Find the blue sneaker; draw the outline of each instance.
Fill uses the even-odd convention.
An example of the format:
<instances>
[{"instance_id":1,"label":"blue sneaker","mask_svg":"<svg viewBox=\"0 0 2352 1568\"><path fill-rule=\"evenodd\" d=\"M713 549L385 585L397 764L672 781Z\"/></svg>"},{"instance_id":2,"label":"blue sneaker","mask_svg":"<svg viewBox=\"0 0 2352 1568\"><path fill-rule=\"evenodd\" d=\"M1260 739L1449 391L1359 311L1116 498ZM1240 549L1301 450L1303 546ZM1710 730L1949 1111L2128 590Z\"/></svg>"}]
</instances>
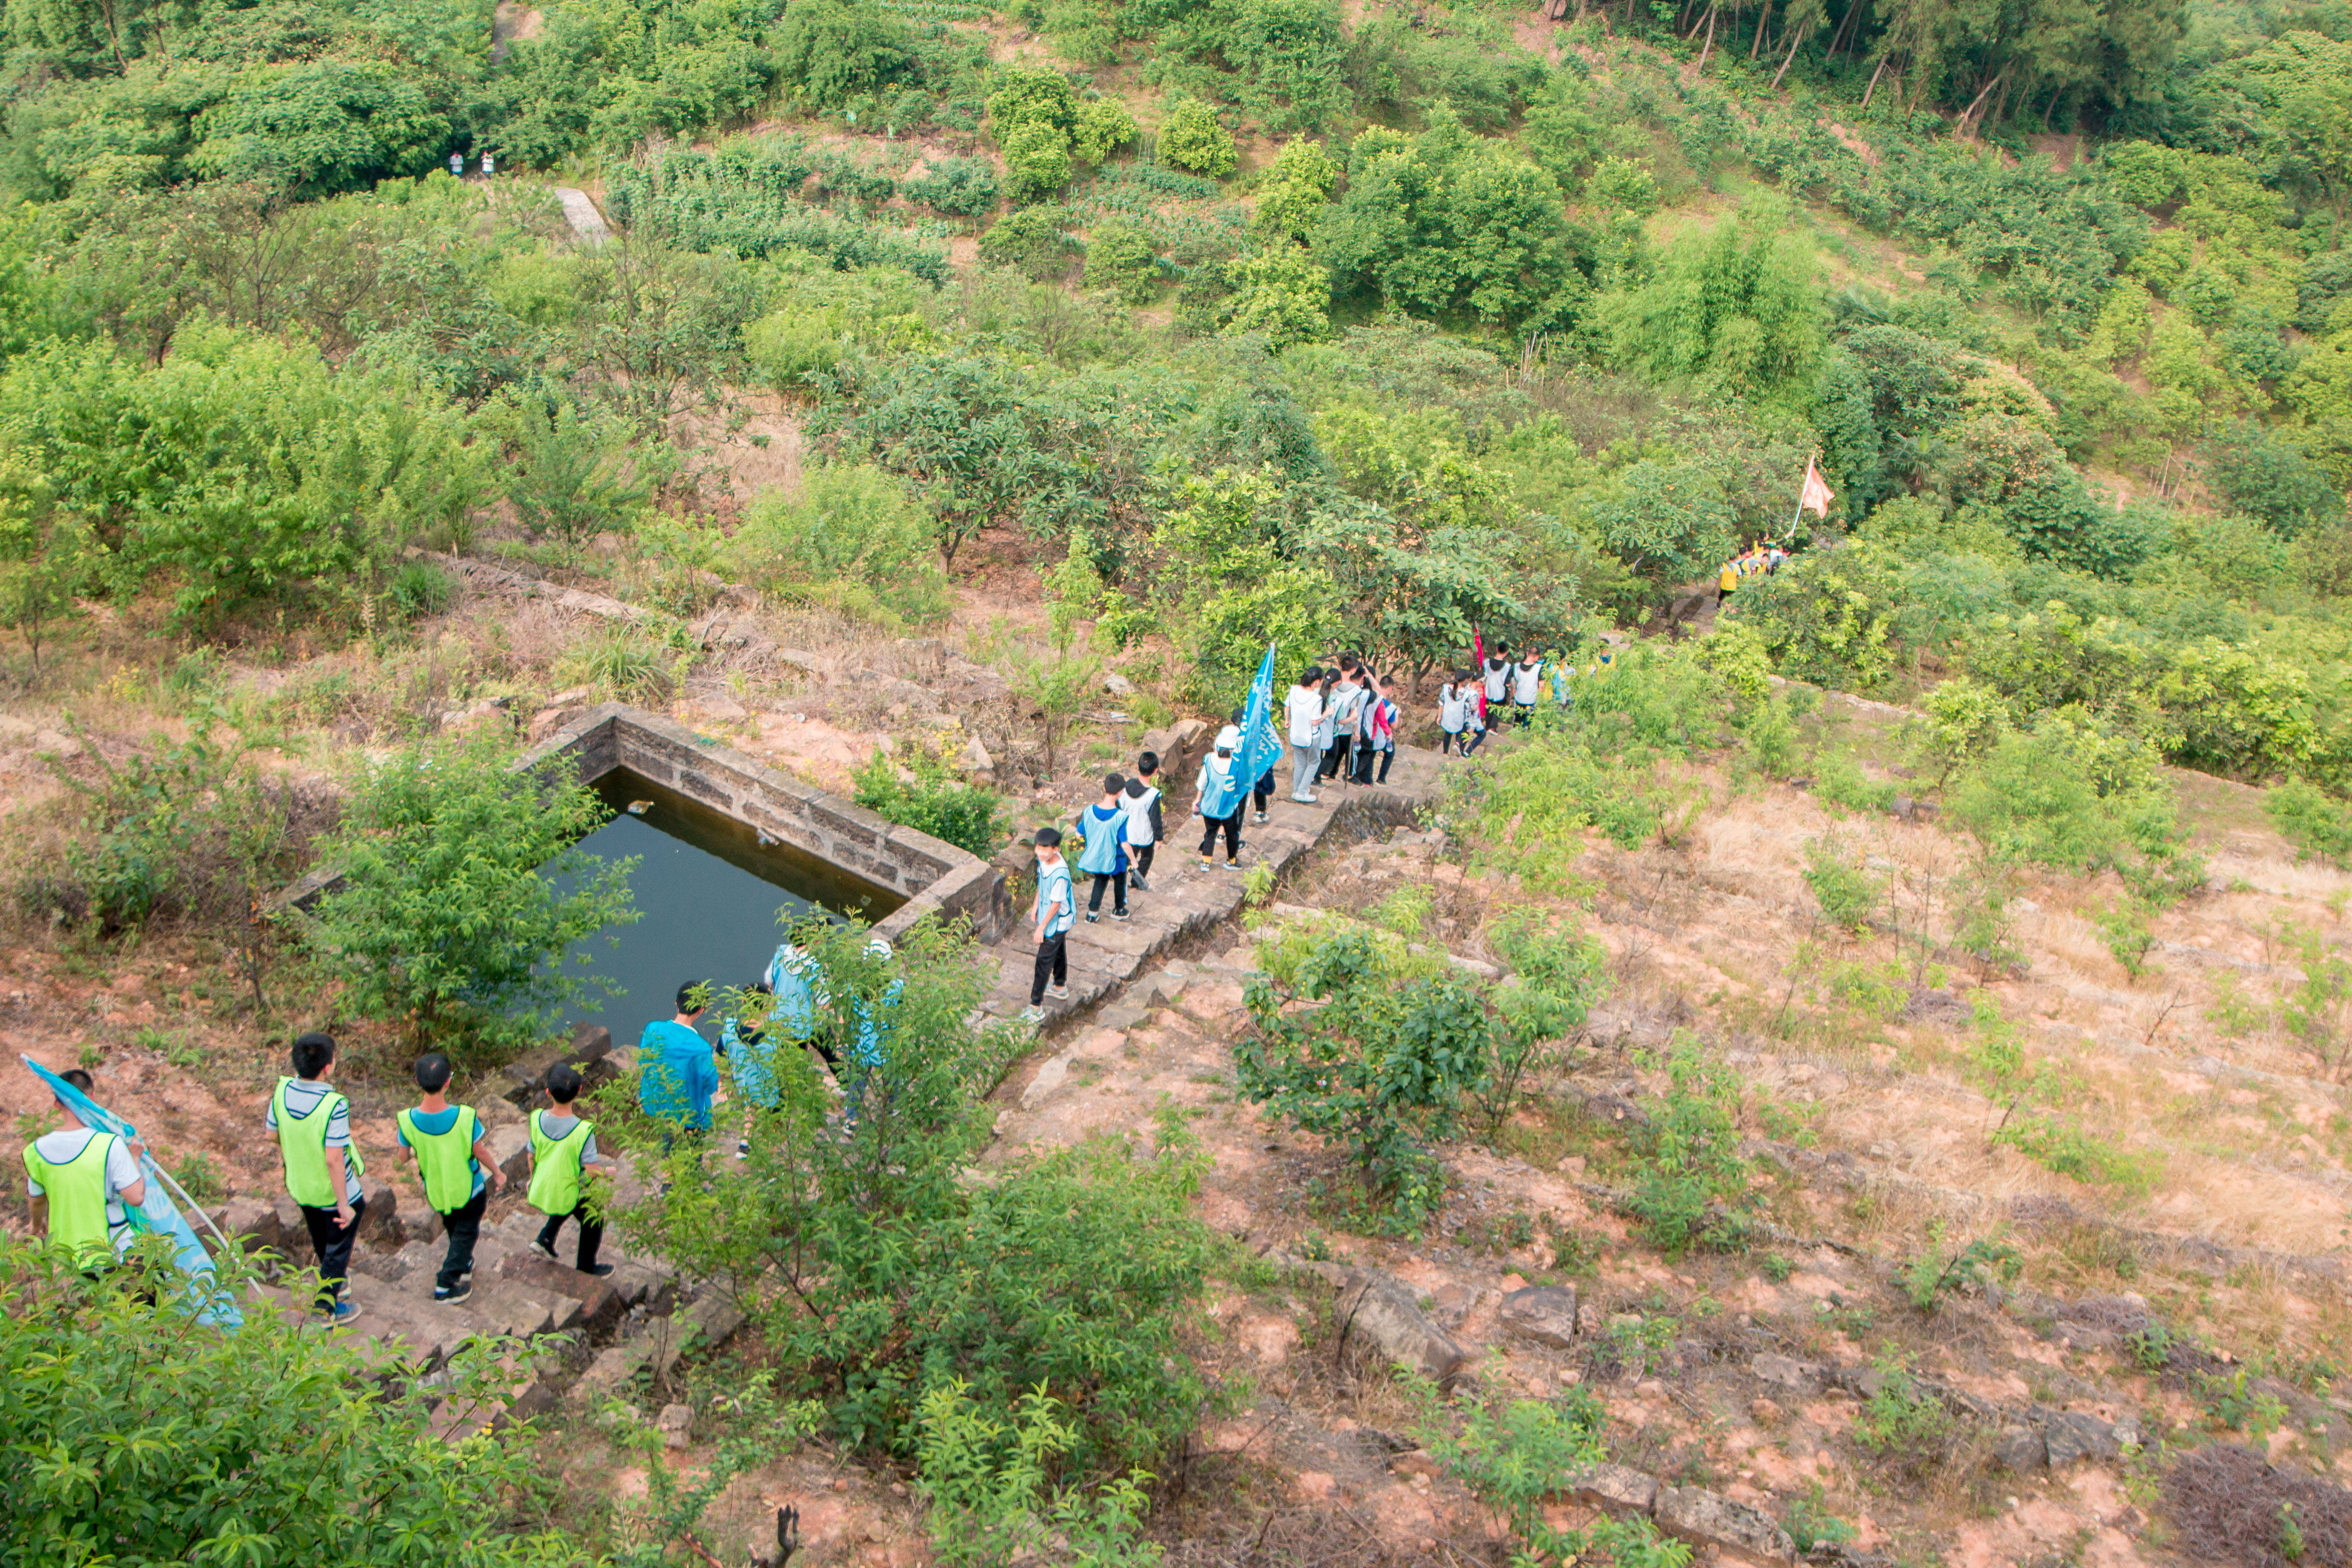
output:
<instances>
[{"instance_id":1,"label":"blue sneaker","mask_svg":"<svg viewBox=\"0 0 2352 1568\"><path fill-rule=\"evenodd\" d=\"M324 1316L327 1326L331 1329L344 1327L355 1321L362 1314L362 1310L356 1303L347 1300L339 1299L333 1308Z\"/></svg>"}]
</instances>

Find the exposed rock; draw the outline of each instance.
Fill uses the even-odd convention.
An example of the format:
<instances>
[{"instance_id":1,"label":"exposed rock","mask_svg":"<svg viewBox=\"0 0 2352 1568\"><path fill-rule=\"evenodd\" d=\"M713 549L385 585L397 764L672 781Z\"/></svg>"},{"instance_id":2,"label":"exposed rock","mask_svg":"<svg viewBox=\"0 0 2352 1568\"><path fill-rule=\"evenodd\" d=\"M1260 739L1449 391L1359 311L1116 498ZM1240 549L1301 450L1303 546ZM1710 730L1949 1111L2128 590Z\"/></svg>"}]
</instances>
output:
<instances>
[{"instance_id":1,"label":"exposed rock","mask_svg":"<svg viewBox=\"0 0 2352 1568\"><path fill-rule=\"evenodd\" d=\"M2112 1459L2120 1457L2121 1447L2113 1426L2107 1422L2085 1414L2037 1410L2033 1413L2041 1419L2049 1465L2054 1469L2084 1458Z\"/></svg>"},{"instance_id":2,"label":"exposed rock","mask_svg":"<svg viewBox=\"0 0 2352 1568\"><path fill-rule=\"evenodd\" d=\"M1574 1500L1620 1517L1651 1513L1660 1490L1656 1479L1646 1472L1622 1465L1605 1463L1591 1467L1572 1482L1568 1491Z\"/></svg>"},{"instance_id":3,"label":"exposed rock","mask_svg":"<svg viewBox=\"0 0 2352 1568\"><path fill-rule=\"evenodd\" d=\"M1664 1531L1697 1546L1719 1546L1770 1562L1793 1563L1796 1555L1793 1542L1776 1521L1754 1508L1700 1489L1664 1487L1658 1490L1653 1517Z\"/></svg>"},{"instance_id":4,"label":"exposed rock","mask_svg":"<svg viewBox=\"0 0 2352 1568\"><path fill-rule=\"evenodd\" d=\"M1132 694L1134 688L1131 681L1116 670L1106 672L1102 683L1102 689L1108 694L1122 697Z\"/></svg>"},{"instance_id":5,"label":"exposed rock","mask_svg":"<svg viewBox=\"0 0 2352 1568\"><path fill-rule=\"evenodd\" d=\"M1498 1314L1502 1326L1519 1338L1537 1343L1560 1349L1573 1348L1577 1326L1578 1299L1574 1289L1563 1287L1532 1287L1510 1292L1504 1297Z\"/></svg>"},{"instance_id":6,"label":"exposed rock","mask_svg":"<svg viewBox=\"0 0 2352 1568\"><path fill-rule=\"evenodd\" d=\"M958 764L967 773L976 775L992 774L995 766L993 758L977 736L968 738L958 758Z\"/></svg>"},{"instance_id":7,"label":"exposed rock","mask_svg":"<svg viewBox=\"0 0 2352 1568\"><path fill-rule=\"evenodd\" d=\"M1994 1440L1990 1455L1995 1463L2012 1471L2026 1472L2042 1468L2047 1463L2047 1451L2042 1435L2029 1426L2010 1426L2002 1430Z\"/></svg>"},{"instance_id":8,"label":"exposed rock","mask_svg":"<svg viewBox=\"0 0 2352 1568\"><path fill-rule=\"evenodd\" d=\"M284 1239L276 1208L256 1198L234 1199L211 1214L215 1226L245 1253L264 1250L284 1252ZM210 1247L218 1245L207 1232L203 1237Z\"/></svg>"},{"instance_id":9,"label":"exposed rock","mask_svg":"<svg viewBox=\"0 0 2352 1568\"><path fill-rule=\"evenodd\" d=\"M389 1184L380 1182L363 1182L364 1208L357 1228L357 1239L362 1242L396 1241L394 1226L397 1215L397 1199L395 1192Z\"/></svg>"},{"instance_id":10,"label":"exposed rock","mask_svg":"<svg viewBox=\"0 0 2352 1568\"><path fill-rule=\"evenodd\" d=\"M1773 1400L1760 1397L1750 1402L1749 1412L1751 1418L1762 1426L1775 1426L1781 1420L1785 1413L1783 1407Z\"/></svg>"},{"instance_id":11,"label":"exposed rock","mask_svg":"<svg viewBox=\"0 0 2352 1568\"><path fill-rule=\"evenodd\" d=\"M1381 1357L1446 1385L1469 1363L1469 1355L1462 1345L1422 1313L1412 1292L1386 1273L1328 1263L1280 1258L1323 1279L1336 1289L1335 1316L1341 1326L1342 1346L1350 1341L1368 1346Z\"/></svg>"},{"instance_id":12,"label":"exposed rock","mask_svg":"<svg viewBox=\"0 0 2352 1568\"><path fill-rule=\"evenodd\" d=\"M670 1448L682 1449L690 1446L692 1440L693 1413L690 1406L683 1404L671 1404L664 1406L656 1420L656 1427L662 1433L665 1446Z\"/></svg>"},{"instance_id":13,"label":"exposed rock","mask_svg":"<svg viewBox=\"0 0 2352 1568\"><path fill-rule=\"evenodd\" d=\"M2061 1319L2055 1325L2055 1331L2060 1340L2070 1347L2081 1351L2113 1351L2121 1343L2120 1336L2111 1329Z\"/></svg>"}]
</instances>

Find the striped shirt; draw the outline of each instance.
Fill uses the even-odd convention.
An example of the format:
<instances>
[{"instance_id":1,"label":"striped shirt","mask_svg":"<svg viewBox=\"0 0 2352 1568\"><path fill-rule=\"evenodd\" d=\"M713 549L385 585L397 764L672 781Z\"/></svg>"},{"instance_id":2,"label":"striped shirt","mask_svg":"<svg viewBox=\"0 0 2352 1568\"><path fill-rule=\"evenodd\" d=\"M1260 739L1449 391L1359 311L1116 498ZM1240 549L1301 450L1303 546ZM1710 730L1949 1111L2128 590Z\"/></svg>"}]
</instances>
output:
<instances>
[{"instance_id":1,"label":"striped shirt","mask_svg":"<svg viewBox=\"0 0 2352 1568\"><path fill-rule=\"evenodd\" d=\"M360 1173L349 1152L352 1142L347 1100L338 1105L331 1116L323 1146L344 1151L347 1194L354 1200L361 1195ZM287 1085L285 1098L289 1113L299 1119L310 1115L323 1100L337 1092L328 1083L297 1079ZM266 1126L275 1133L278 1126L274 1102L266 1118Z\"/></svg>"}]
</instances>

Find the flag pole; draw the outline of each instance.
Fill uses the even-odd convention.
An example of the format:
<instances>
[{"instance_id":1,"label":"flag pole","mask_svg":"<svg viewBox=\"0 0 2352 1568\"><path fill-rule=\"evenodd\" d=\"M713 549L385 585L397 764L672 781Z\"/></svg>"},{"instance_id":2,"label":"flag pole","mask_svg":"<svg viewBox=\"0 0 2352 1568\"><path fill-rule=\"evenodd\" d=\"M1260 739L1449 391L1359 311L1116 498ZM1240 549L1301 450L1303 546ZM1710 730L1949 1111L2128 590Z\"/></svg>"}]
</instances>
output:
<instances>
[{"instance_id":1,"label":"flag pole","mask_svg":"<svg viewBox=\"0 0 2352 1568\"><path fill-rule=\"evenodd\" d=\"M1809 458L1808 467L1805 476L1801 479L1799 500L1789 528L1789 534L1792 543L1795 530L1800 525L1805 508L1805 493L1807 483L1812 477L1816 469L1821 449L1816 446Z\"/></svg>"}]
</instances>

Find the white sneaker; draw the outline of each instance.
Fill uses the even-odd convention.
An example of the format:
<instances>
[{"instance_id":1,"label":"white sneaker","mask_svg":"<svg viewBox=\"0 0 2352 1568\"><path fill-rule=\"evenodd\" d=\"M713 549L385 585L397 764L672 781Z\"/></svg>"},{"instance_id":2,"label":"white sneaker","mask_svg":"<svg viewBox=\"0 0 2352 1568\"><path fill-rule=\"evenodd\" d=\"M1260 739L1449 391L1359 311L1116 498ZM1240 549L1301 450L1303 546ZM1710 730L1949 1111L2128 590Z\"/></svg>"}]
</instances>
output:
<instances>
[{"instance_id":1,"label":"white sneaker","mask_svg":"<svg viewBox=\"0 0 2352 1568\"><path fill-rule=\"evenodd\" d=\"M1056 1000L1067 1000L1070 996L1070 990L1066 984L1058 985L1048 984L1045 993L1047 998Z\"/></svg>"},{"instance_id":2,"label":"white sneaker","mask_svg":"<svg viewBox=\"0 0 2352 1568\"><path fill-rule=\"evenodd\" d=\"M1019 1016L1021 1022L1033 1026L1042 1024L1045 1016L1045 1010L1041 1006L1032 1005L1024 1010Z\"/></svg>"}]
</instances>

